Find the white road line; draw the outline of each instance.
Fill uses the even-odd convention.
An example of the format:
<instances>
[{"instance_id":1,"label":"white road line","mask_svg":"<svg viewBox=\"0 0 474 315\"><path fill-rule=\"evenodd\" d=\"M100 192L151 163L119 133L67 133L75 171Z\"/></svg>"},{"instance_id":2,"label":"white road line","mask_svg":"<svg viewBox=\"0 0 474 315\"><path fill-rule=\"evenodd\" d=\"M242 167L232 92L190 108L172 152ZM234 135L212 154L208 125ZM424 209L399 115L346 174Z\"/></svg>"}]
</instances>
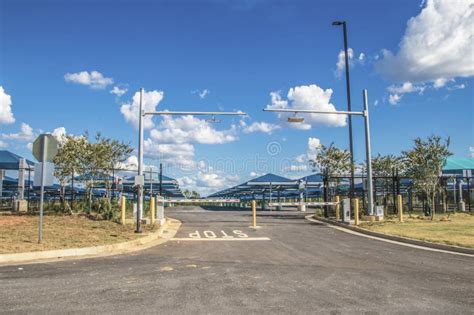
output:
<instances>
[{"instance_id":1,"label":"white road line","mask_svg":"<svg viewBox=\"0 0 474 315\"><path fill-rule=\"evenodd\" d=\"M354 231L330 224L313 218L311 214L305 217L305 218L310 221L322 224L329 227L346 233L355 235L367 238L385 242L403 246L424 250L429 251L444 253L463 256L470 257L474 257L474 255L470 254L455 252L446 250L431 248L423 246L406 243L387 239L382 238L374 236L368 235Z\"/></svg>"},{"instance_id":2,"label":"white road line","mask_svg":"<svg viewBox=\"0 0 474 315\"><path fill-rule=\"evenodd\" d=\"M267 241L271 240L270 238L266 237L249 237L245 238L175 238L169 239L172 241Z\"/></svg>"}]
</instances>

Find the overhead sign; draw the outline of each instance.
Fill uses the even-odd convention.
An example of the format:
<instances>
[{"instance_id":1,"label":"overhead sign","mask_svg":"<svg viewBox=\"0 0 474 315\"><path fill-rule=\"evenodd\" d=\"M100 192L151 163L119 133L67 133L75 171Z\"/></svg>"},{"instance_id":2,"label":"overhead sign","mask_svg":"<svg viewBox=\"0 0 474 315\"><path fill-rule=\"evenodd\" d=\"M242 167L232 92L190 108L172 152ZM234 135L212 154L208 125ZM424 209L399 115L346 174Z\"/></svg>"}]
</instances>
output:
<instances>
[{"instance_id":1,"label":"overhead sign","mask_svg":"<svg viewBox=\"0 0 474 315\"><path fill-rule=\"evenodd\" d=\"M59 144L55 137L50 134L40 134L33 143L33 147L32 152L34 157L40 162L51 162L54 158L57 153Z\"/></svg>"}]
</instances>

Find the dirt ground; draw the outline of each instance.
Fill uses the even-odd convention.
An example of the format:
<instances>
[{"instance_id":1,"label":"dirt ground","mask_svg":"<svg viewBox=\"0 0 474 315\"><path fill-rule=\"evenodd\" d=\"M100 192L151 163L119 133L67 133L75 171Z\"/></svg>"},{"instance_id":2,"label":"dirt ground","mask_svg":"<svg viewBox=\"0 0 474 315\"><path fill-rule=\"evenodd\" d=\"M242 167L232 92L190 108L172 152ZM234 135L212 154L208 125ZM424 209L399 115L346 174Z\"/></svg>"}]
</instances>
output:
<instances>
[{"instance_id":1,"label":"dirt ground","mask_svg":"<svg viewBox=\"0 0 474 315\"><path fill-rule=\"evenodd\" d=\"M86 247L122 242L135 239L146 234L158 227L143 226L144 233L140 234L134 233L134 226L129 224L124 226L110 221L99 221L90 219L85 216L45 216L43 230L43 242L38 245L38 229L39 217L28 215L0 215L0 254L58 249Z\"/></svg>"}]
</instances>

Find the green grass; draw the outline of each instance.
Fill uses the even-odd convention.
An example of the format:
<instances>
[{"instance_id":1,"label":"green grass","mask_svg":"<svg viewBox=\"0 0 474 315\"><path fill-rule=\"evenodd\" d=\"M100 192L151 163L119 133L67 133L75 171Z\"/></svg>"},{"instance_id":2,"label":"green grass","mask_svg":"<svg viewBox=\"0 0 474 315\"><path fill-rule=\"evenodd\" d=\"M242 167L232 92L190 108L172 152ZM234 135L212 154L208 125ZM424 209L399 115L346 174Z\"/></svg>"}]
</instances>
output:
<instances>
[{"instance_id":1,"label":"green grass","mask_svg":"<svg viewBox=\"0 0 474 315\"><path fill-rule=\"evenodd\" d=\"M374 222L370 223L366 222L361 223L361 227L369 230L386 234L411 238L430 242L474 248L474 215L463 213L456 213L449 216L445 215L437 215L433 221L417 216L411 218L405 215L405 222L400 223L393 219L382 222Z\"/></svg>"}]
</instances>

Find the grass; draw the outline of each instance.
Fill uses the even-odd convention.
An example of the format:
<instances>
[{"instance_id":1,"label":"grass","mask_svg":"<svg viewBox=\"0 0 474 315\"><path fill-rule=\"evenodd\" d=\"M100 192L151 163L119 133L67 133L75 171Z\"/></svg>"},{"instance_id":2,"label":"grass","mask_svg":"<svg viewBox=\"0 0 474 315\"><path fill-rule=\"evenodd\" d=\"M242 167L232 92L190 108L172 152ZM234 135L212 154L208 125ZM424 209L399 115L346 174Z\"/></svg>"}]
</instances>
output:
<instances>
[{"instance_id":1,"label":"grass","mask_svg":"<svg viewBox=\"0 0 474 315\"><path fill-rule=\"evenodd\" d=\"M369 230L386 234L411 238L430 242L474 248L474 215L465 213L456 213L449 216L445 215L437 215L433 221L418 216L410 218L405 215L405 222L399 223L393 218L383 222L361 223L361 227Z\"/></svg>"},{"instance_id":2,"label":"grass","mask_svg":"<svg viewBox=\"0 0 474 315\"><path fill-rule=\"evenodd\" d=\"M0 254L59 249L87 247L123 242L135 239L144 235L134 233L134 225L128 225L123 226L113 222L103 220L99 221L90 219L85 216L71 215L73 216L56 216L50 215L44 216L43 235L43 242L38 245L38 216L24 215L0 215ZM142 225L142 229L146 233L156 228Z\"/></svg>"}]
</instances>

